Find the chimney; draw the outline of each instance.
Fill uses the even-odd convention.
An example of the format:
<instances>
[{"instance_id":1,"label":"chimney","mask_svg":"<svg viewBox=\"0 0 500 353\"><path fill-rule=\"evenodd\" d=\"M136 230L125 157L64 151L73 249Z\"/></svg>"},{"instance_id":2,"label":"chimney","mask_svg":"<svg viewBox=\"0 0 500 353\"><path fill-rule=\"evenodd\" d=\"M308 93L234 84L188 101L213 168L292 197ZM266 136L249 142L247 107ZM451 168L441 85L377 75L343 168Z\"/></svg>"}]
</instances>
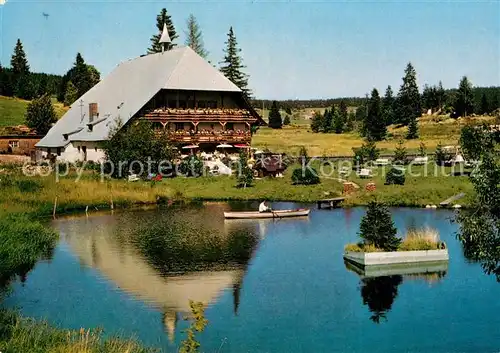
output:
<instances>
[{"instance_id":1,"label":"chimney","mask_svg":"<svg viewBox=\"0 0 500 353\"><path fill-rule=\"evenodd\" d=\"M89 103L89 123L91 123L95 120L93 119L97 119L99 115L98 108L98 104L96 103Z\"/></svg>"}]
</instances>

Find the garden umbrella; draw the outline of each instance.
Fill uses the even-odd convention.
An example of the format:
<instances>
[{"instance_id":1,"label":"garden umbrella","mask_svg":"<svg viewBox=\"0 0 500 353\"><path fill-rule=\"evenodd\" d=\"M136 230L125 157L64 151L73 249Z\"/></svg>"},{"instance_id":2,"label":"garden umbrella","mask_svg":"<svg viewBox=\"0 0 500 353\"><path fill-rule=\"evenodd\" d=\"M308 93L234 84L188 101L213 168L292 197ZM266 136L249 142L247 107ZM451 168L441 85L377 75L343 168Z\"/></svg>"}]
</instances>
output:
<instances>
[{"instance_id":1,"label":"garden umbrella","mask_svg":"<svg viewBox=\"0 0 500 353\"><path fill-rule=\"evenodd\" d=\"M215 147L219 148L231 148L234 146L227 144L220 144Z\"/></svg>"},{"instance_id":2,"label":"garden umbrella","mask_svg":"<svg viewBox=\"0 0 500 353\"><path fill-rule=\"evenodd\" d=\"M184 149L195 149L200 147L197 145L188 145L181 148Z\"/></svg>"},{"instance_id":3,"label":"garden umbrella","mask_svg":"<svg viewBox=\"0 0 500 353\"><path fill-rule=\"evenodd\" d=\"M250 148L250 146L242 144L237 144L235 145L234 146L234 147L239 148Z\"/></svg>"}]
</instances>

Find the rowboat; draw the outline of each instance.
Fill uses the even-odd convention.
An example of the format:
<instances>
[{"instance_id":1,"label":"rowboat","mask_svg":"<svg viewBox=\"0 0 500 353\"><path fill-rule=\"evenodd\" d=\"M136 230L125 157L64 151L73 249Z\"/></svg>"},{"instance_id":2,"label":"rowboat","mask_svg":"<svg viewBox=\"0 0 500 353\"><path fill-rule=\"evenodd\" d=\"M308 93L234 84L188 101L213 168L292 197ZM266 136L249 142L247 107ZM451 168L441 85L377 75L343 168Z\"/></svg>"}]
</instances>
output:
<instances>
[{"instance_id":1,"label":"rowboat","mask_svg":"<svg viewBox=\"0 0 500 353\"><path fill-rule=\"evenodd\" d=\"M260 212L256 211L244 212L224 212L224 217L227 219L253 219L274 218L297 217L301 217L308 216L311 210L308 209L297 209L293 210L274 210L271 212Z\"/></svg>"}]
</instances>

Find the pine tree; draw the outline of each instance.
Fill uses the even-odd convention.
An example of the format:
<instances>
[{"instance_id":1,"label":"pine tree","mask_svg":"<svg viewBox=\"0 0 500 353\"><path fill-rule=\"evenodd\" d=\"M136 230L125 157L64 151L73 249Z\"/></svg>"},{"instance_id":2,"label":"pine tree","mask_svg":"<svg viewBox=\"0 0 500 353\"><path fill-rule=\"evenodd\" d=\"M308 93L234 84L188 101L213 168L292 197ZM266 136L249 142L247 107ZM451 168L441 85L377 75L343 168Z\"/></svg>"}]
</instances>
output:
<instances>
[{"instance_id":1,"label":"pine tree","mask_svg":"<svg viewBox=\"0 0 500 353\"><path fill-rule=\"evenodd\" d=\"M273 101L272 104L271 109L269 113L269 127L273 128L274 129L281 129L282 127L282 120L281 115L279 111L279 108L276 101Z\"/></svg>"},{"instance_id":2,"label":"pine tree","mask_svg":"<svg viewBox=\"0 0 500 353\"><path fill-rule=\"evenodd\" d=\"M238 47L235 35L231 26L228 35L228 39L225 43L226 47L224 50L225 55L223 61L219 63L221 64L220 71L230 80L243 91L244 94L247 98L251 96L251 92L248 88L248 75L242 71L245 67L242 63L242 59L240 56L241 49Z\"/></svg>"},{"instance_id":3,"label":"pine tree","mask_svg":"<svg viewBox=\"0 0 500 353\"><path fill-rule=\"evenodd\" d=\"M31 76L28 72L24 74L13 75L14 81L15 82L14 95L19 98L30 100L36 96L36 88L33 83Z\"/></svg>"},{"instance_id":4,"label":"pine tree","mask_svg":"<svg viewBox=\"0 0 500 353\"><path fill-rule=\"evenodd\" d=\"M286 114L288 115L285 115L285 117L283 121L283 125L290 125L291 121L290 119L290 115Z\"/></svg>"},{"instance_id":5,"label":"pine tree","mask_svg":"<svg viewBox=\"0 0 500 353\"><path fill-rule=\"evenodd\" d=\"M336 113L335 110L335 106L332 106L332 110L325 109L324 115L323 118L323 125L322 129L324 133L328 133L332 131L333 127L333 119Z\"/></svg>"},{"instance_id":6,"label":"pine tree","mask_svg":"<svg viewBox=\"0 0 500 353\"><path fill-rule=\"evenodd\" d=\"M474 97L472 87L472 85L466 76L461 79L458 90L456 94L456 98L454 106L455 114L462 117L474 113Z\"/></svg>"},{"instance_id":7,"label":"pine tree","mask_svg":"<svg viewBox=\"0 0 500 353\"><path fill-rule=\"evenodd\" d=\"M394 112L394 105L395 99L393 95L392 87L389 85L386 90L385 95L382 101L382 114L384 122L386 126L393 124L395 119Z\"/></svg>"},{"instance_id":8,"label":"pine tree","mask_svg":"<svg viewBox=\"0 0 500 353\"><path fill-rule=\"evenodd\" d=\"M382 116L381 103L380 97L377 89L374 88L372 91L368 109L368 113L366 117L364 122L364 126L363 130L368 140L377 141L384 139L387 133L387 129L384 120Z\"/></svg>"},{"instance_id":9,"label":"pine tree","mask_svg":"<svg viewBox=\"0 0 500 353\"><path fill-rule=\"evenodd\" d=\"M28 105L26 113L26 125L31 128L36 130L37 133L41 135L45 135L51 127L57 120L56 114L53 107L50 96L48 95L44 95L39 98L35 99Z\"/></svg>"},{"instance_id":10,"label":"pine tree","mask_svg":"<svg viewBox=\"0 0 500 353\"><path fill-rule=\"evenodd\" d=\"M76 87L77 93L77 98L80 97L98 83L100 79L100 72L92 65L86 64L81 54L78 52L73 66L62 78L58 89L57 98L60 102L66 103L66 93L69 81Z\"/></svg>"},{"instance_id":11,"label":"pine tree","mask_svg":"<svg viewBox=\"0 0 500 353\"><path fill-rule=\"evenodd\" d=\"M418 138L419 135L418 130L418 125L416 117L412 117L409 122L408 127L407 135L406 138L409 139L414 139Z\"/></svg>"},{"instance_id":12,"label":"pine tree","mask_svg":"<svg viewBox=\"0 0 500 353\"><path fill-rule=\"evenodd\" d=\"M163 47L163 43L159 43L164 26L165 23L172 43L165 43L165 50L171 50L177 45L173 43L178 37L170 15L169 15L167 11L164 7L157 16L156 19L157 22L156 25L158 33L152 36L150 40L151 42L151 46L148 50L148 54L161 53Z\"/></svg>"},{"instance_id":13,"label":"pine tree","mask_svg":"<svg viewBox=\"0 0 500 353\"><path fill-rule=\"evenodd\" d=\"M344 99L343 98L340 102L338 114L341 125L341 132L343 132L346 130L346 126L348 119L348 112L347 105Z\"/></svg>"},{"instance_id":14,"label":"pine tree","mask_svg":"<svg viewBox=\"0 0 500 353\"><path fill-rule=\"evenodd\" d=\"M323 116L320 112L316 111L315 112L311 121L311 130L315 133L317 133L321 131L323 124Z\"/></svg>"},{"instance_id":15,"label":"pine tree","mask_svg":"<svg viewBox=\"0 0 500 353\"><path fill-rule=\"evenodd\" d=\"M403 83L399 91L397 100L396 101L396 106L397 122L406 125L408 125L412 119L415 119L421 115L421 108L420 95L418 89L416 78L416 72L411 63L408 62L403 79Z\"/></svg>"},{"instance_id":16,"label":"pine tree","mask_svg":"<svg viewBox=\"0 0 500 353\"><path fill-rule=\"evenodd\" d=\"M394 157L394 164L406 165L407 161L407 154L406 149L404 145L404 141L403 140L399 140L395 150Z\"/></svg>"},{"instance_id":17,"label":"pine tree","mask_svg":"<svg viewBox=\"0 0 500 353\"><path fill-rule=\"evenodd\" d=\"M354 112L349 112L348 115L344 130L346 132L350 132L354 130L354 123L356 119L356 116Z\"/></svg>"},{"instance_id":18,"label":"pine tree","mask_svg":"<svg viewBox=\"0 0 500 353\"><path fill-rule=\"evenodd\" d=\"M78 98L78 96L79 98L77 89L75 86L72 82L73 81L69 81L67 85L66 92L64 98L64 104L65 106L69 106L75 102Z\"/></svg>"},{"instance_id":19,"label":"pine tree","mask_svg":"<svg viewBox=\"0 0 500 353\"><path fill-rule=\"evenodd\" d=\"M205 58L208 56L208 52L204 49L204 43L201 29L196 19L191 13L187 20L187 30L185 31L186 39L185 44L193 49L197 53L202 57Z\"/></svg>"},{"instance_id":20,"label":"pine tree","mask_svg":"<svg viewBox=\"0 0 500 353\"><path fill-rule=\"evenodd\" d=\"M86 93L91 87L91 81L90 74L86 65L83 58L80 53L77 53L76 59L74 65L75 71L74 76L72 81L76 88L78 92L79 97Z\"/></svg>"},{"instance_id":21,"label":"pine tree","mask_svg":"<svg viewBox=\"0 0 500 353\"><path fill-rule=\"evenodd\" d=\"M333 131L337 134L341 134L344 130L344 128L345 122L343 113L341 112L342 106L338 107L340 108L336 110L334 105L332 108L333 119L332 117L333 127ZM345 104L344 105L344 109L346 109Z\"/></svg>"},{"instance_id":22,"label":"pine tree","mask_svg":"<svg viewBox=\"0 0 500 353\"><path fill-rule=\"evenodd\" d=\"M11 60L11 64L12 72L16 75L22 75L29 74L29 66L23 46L20 40L18 38Z\"/></svg>"},{"instance_id":23,"label":"pine tree","mask_svg":"<svg viewBox=\"0 0 500 353\"><path fill-rule=\"evenodd\" d=\"M487 97L485 93L483 93L481 99L480 110L480 114L482 115L486 115L490 113L491 112L489 104Z\"/></svg>"},{"instance_id":24,"label":"pine tree","mask_svg":"<svg viewBox=\"0 0 500 353\"><path fill-rule=\"evenodd\" d=\"M447 98L447 95L442 85L442 83L443 82L439 81L436 91L436 97L438 105L438 111L442 111L446 102Z\"/></svg>"},{"instance_id":25,"label":"pine tree","mask_svg":"<svg viewBox=\"0 0 500 353\"><path fill-rule=\"evenodd\" d=\"M401 239L396 236L397 231L388 208L384 205L375 201L368 202L367 212L361 221L359 234L362 239L363 237L365 245L372 245L380 249L387 251L396 251L401 243Z\"/></svg>"}]
</instances>

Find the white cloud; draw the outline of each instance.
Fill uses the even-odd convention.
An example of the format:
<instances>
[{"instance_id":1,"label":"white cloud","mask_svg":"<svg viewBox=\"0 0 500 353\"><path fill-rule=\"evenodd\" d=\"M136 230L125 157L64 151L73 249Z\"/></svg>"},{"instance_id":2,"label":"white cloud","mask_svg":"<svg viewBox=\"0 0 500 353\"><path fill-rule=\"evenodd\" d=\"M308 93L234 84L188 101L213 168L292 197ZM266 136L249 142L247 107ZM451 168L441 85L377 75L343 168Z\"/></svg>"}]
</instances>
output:
<instances>
[{"instance_id":1,"label":"white cloud","mask_svg":"<svg viewBox=\"0 0 500 353\"><path fill-rule=\"evenodd\" d=\"M8 0L0 0L0 5L4 5L7 1Z\"/></svg>"}]
</instances>

